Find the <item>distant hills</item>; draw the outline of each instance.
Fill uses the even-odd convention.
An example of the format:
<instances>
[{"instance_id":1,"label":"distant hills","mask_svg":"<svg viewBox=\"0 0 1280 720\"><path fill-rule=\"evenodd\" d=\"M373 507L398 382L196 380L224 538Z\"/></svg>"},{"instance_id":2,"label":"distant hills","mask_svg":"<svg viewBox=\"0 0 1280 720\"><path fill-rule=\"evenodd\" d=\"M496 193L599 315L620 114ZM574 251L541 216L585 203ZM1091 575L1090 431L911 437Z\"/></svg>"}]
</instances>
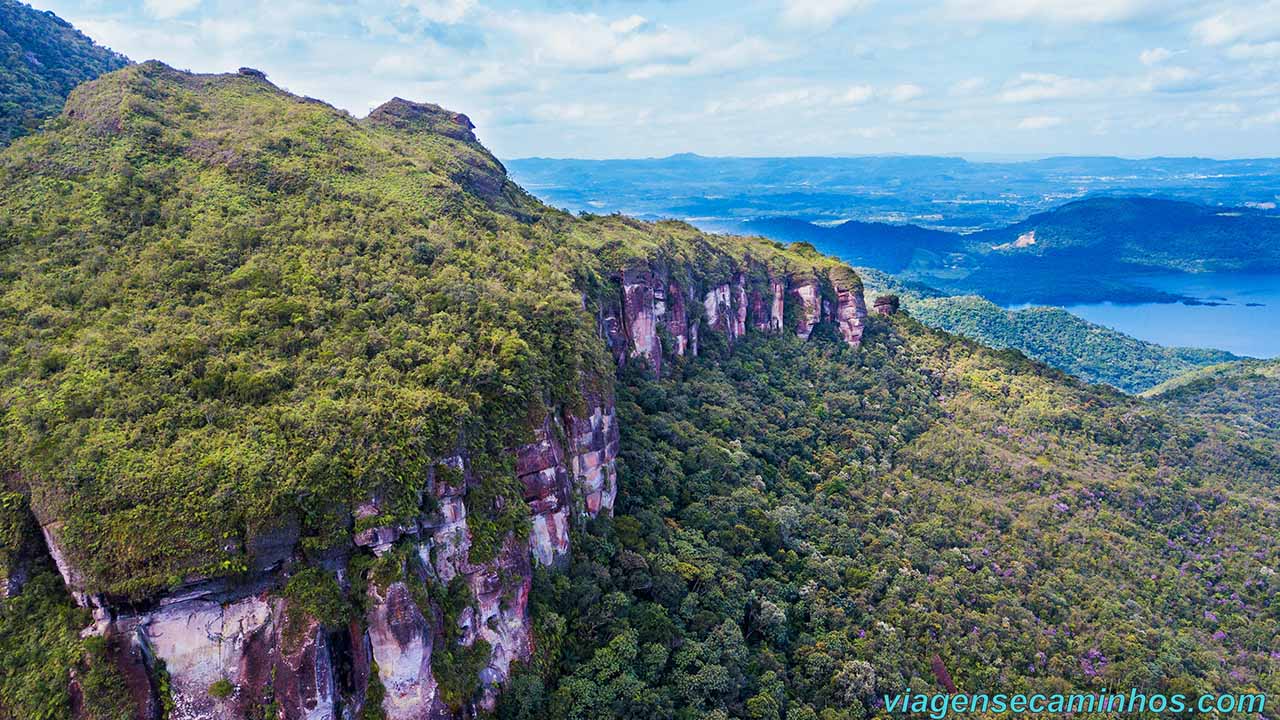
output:
<instances>
[{"instance_id":1,"label":"distant hills","mask_svg":"<svg viewBox=\"0 0 1280 720\"><path fill-rule=\"evenodd\" d=\"M851 221L827 227L790 219L753 220L742 223L743 230L784 241L806 241L827 252L957 294L976 293L1001 304L1026 302L1064 304L1072 302L1174 300L1178 298L1133 283L1134 276L1155 272L1244 271L1270 272L1280 270L1280 214L1273 209L1245 208L1218 209L1186 202L1150 198L1102 196L1075 201L1003 228L967 234L948 233L910 225L898 226Z\"/></svg>"},{"instance_id":2,"label":"distant hills","mask_svg":"<svg viewBox=\"0 0 1280 720\"><path fill-rule=\"evenodd\" d=\"M683 154L662 158L619 160L503 159L515 179L548 203L575 211L622 212L652 219L671 217L687 219L709 230L733 230L740 221L762 217L784 217L828 223L850 220L918 225L934 229L965 231L1001 228L1076 199L1099 195L1172 198L1209 206L1275 205L1280 187L1280 159L1219 160L1196 158L1055 157L1021 162L974 162L957 157L901 156L741 158Z\"/></svg>"},{"instance_id":3,"label":"distant hills","mask_svg":"<svg viewBox=\"0 0 1280 720\"><path fill-rule=\"evenodd\" d=\"M15 138L30 132L42 122L58 113L70 92L76 85L127 65L129 61L126 57L100 46L53 13L39 11L15 0L0 0L0 146L6 145Z\"/></svg>"}]
</instances>

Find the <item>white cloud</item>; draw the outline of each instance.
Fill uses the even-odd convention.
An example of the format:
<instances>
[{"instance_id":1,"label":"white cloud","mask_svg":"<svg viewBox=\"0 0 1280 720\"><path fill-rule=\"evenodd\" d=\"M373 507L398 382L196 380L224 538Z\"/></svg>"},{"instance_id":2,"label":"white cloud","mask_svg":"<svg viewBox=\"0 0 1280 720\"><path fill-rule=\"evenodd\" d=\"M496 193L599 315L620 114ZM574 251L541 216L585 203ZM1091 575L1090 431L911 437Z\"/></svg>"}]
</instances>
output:
<instances>
[{"instance_id":1,"label":"white cloud","mask_svg":"<svg viewBox=\"0 0 1280 720\"><path fill-rule=\"evenodd\" d=\"M255 31L255 25L246 20L231 18L226 19L218 18L207 18L200 21L198 25L202 38L209 39L219 44L226 45L234 44L244 39Z\"/></svg>"},{"instance_id":2,"label":"white cloud","mask_svg":"<svg viewBox=\"0 0 1280 720\"><path fill-rule=\"evenodd\" d=\"M856 85L851 87L836 98L837 104L852 105L857 105L862 104L869 100L874 93L874 89L869 85Z\"/></svg>"},{"instance_id":3,"label":"white cloud","mask_svg":"<svg viewBox=\"0 0 1280 720\"><path fill-rule=\"evenodd\" d=\"M613 22L609 24L610 31L623 34L632 32L647 24L647 20L643 17L639 15L633 15Z\"/></svg>"},{"instance_id":4,"label":"white cloud","mask_svg":"<svg viewBox=\"0 0 1280 720\"><path fill-rule=\"evenodd\" d=\"M456 67L456 63L447 63L442 61L447 57L447 53L441 46L431 41L420 41L412 51L393 52L383 55L374 62L372 69L373 74L378 76L399 79L422 79L444 77L443 68Z\"/></svg>"},{"instance_id":5,"label":"white cloud","mask_svg":"<svg viewBox=\"0 0 1280 720\"><path fill-rule=\"evenodd\" d=\"M871 85L861 84L847 87L804 86L781 90L775 90L753 95L741 95L722 100L711 101L705 105L705 112L709 115L729 115L737 113L751 113L780 108L815 110L819 111L863 105L879 94Z\"/></svg>"},{"instance_id":6,"label":"white cloud","mask_svg":"<svg viewBox=\"0 0 1280 720\"><path fill-rule=\"evenodd\" d=\"M705 75L729 71L773 61L782 56L773 46L757 38L745 38L726 47L717 47L705 52L697 53L684 62L646 64L629 71L627 77L631 79L648 79L662 77Z\"/></svg>"},{"instance_id":7,"label":"white cloud","mask_svg":"<svg viewBox=\"0 0 1280 720\"><path fill-rule=\"evenodd\" d=\"M493 24L525 41L532 53L534 61L579 70L603 70L632 65L688 60L697 53L699 46L692 37L682 32L652 26L637 15L612 22L598 15L573 13L547 14L513 12L492 17Z\"/></svg>"},{"instance_id":8,"label":"white cloud","mask_svg":"<svg viewBox=\"0 0 1280 720\"><path fill-rule=\"evenodd\" d=\"M905 83L894 86L888 93L888 98L891 102L898 103L906 103L919 98L925 94L925 90L918 85L910 83Z\"/></svg>"},{"instance_id":9,"label":"white cloud","mask_svg":"<svg viewBox=\"0 0 1280 720\"><path fill-rule=\"evenodd\" d=\"M476 6L476 0L404 0L405 5L413 8L424 19L430 22L444 24L459 24Z\"/></svg>"},{"instance_id":10,"label":"white cloud","mask_svg":"<svg viewBox=\"0 0 1280 720\"><path fill-rule=\"evenodd\" d=\"M1140 62L1144 65L1149 67L1162 63L1172 57L1173 53L1168 49L1161 47L1157 47L1144 50L1139 55Z\"/></svg>"},{"instance_id":11,"label":"white cloud","mask_svg":"<svg viewBox=\"0 0 1280 720\"><path fill-rule=\"evenodd\" d=\"M1270 40L1280 36L1280 0L1269 0L1260 4L1244 7L1234 7L1207 18L1195 24L1192 29L1193 34L1200 43L1211 46L1220 46L1246 39L1259 40Z\"/></svg>"},{"instance_id":12,"label":"white cloud","mask_svg":"<svg viewBox=\"0 0 1280 720\"><path fill-rule=\"evenodd\" d=\"M1092 81L1046 73L1023 73L1015 80L1009 82L999 96L1001 101L1009 103L1020 103L1072 99L1088 96L1098 91L1098 84Z\"/></svg>"},{"instance_id":13,"label":"white cloud","mask_svg":"<svg viewBox=\"0 0 1280 720\"><path fill-rule=\"evenodd\" d=\"M793 26L818 29L828 28L843 18L869 5L868 0L783 0L782 18L788 24Z\"/></svg>"},{"instance_id":14,"label":"white cloud","mask_svg":"<svg viewBox=\"0 0 1280 720\"><path fill-rule=\"evenodd\" d=\"M1041 116L1030 116L1022 118L1017 124L1017 128L1023 130L1038 130L1054 128L1060 125L1064 122L1061 117L1040 115Z\"/></svg>"},{"instance_id":15,"label":"white cloud","mask_svg":"<svg viewBox=\"0 0 1280 720\"><path fill-rule=\"evenodd\" d=\"M1006 22L1041 21L1068 24L1106 23L1127 20L1136 17L1149 9L1152 0L948 0L954 16L969 19Z\"/></svg>"},{"instance_id":16,"label":"white cloud","mask_svg":"<svg viewBox=\"0 0 1280 720\"><path fill-rule=\"evenodd\" d=\"M1208 84L1197 71L1186 67L1173 65L1156 68L1143 80L1138 85L1138 90L1147 91L1179 92L1202 89Z\"/></svg>"},{"instance_id":17,"label":"white cloud","mask_svg":"<svg viewBox=\"0 0 1280 720\"><path fill-rule=\"evenodd\" d=\"M1259 125L1271 125L1280 124L1280 109L1265 113L1255 115L1245 120L1244 124L1247 128Z\"/></svg>"},{"instance_id":18,"label":"white cloud","mask_svg":"<svg viewBox=\"0 0 1280 720\"><path fill-rule=\"evenodd\" d=\"M166 19L176 17L192 10L200 5L201 0L144 0L144 7L147 13L157 18Z\"/></svg>"},{"instance_id":19,"label":"white cloud","mask_svg":"<svg viewBox=\"0 0 1280 720\"><path fill-rule=\"evenodd\" d=\"M1280 40L1261 43L1240 43L1233 45L1226 50L1226 54L1233 59L1244 60L1270 60L1280 58Z\"/></svg>"},{"instance_id":20,"label":"white cloud","mask_svg":"<svg viewBox=\"0 0 1280 720\"><path fill-rule=\"evenodd\" d=\"M532 115L541 120L556 123L566 122L574 124L603 125L618 122L620 109L616 106L606 103L587 103L573 102L571 103L544 103L533 108Z\"/></svg>"},{"instance_id":21,"label":"white cloud","mask_svg":"<svg viewBox=\"0 0 1280 720\"><path fill-rule=\"evenodd\" d=\"M979 77L971 77L953 84L949 90L949 94L953 96L964 96L971 95L983 88L986 84L986 79Z\"/></svg>"}]
</instances>

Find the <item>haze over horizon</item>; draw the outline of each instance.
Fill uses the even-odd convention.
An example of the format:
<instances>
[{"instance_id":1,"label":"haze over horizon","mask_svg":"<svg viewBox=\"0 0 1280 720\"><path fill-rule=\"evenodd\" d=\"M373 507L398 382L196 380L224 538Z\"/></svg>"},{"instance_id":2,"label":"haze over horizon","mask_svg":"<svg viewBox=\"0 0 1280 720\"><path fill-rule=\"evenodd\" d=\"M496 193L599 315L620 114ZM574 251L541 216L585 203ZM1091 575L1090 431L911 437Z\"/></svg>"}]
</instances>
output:
<instances>
[{"instance_id":1,"label":"haze over horizon","mask_svg":"<svg viewBox=\"0 0 1280 720\"><path fill-rule=\"evenodd\" d=\"M878 154L1257 158L1280 155L1280 1L1016 0L885 3L872 0L756 0L735 5L587 0L535 4L473 0L380 0L368 3L243 0L36 0L35 7L54 11L102 43L137 60L153 58L200 72L229 72L244 64L264 70L275 83L362 115L392 96L434 102L472 116L482 140L501 157L660 157L692 150L711 156L828 156Z\"/></svg>"}]
</instances>

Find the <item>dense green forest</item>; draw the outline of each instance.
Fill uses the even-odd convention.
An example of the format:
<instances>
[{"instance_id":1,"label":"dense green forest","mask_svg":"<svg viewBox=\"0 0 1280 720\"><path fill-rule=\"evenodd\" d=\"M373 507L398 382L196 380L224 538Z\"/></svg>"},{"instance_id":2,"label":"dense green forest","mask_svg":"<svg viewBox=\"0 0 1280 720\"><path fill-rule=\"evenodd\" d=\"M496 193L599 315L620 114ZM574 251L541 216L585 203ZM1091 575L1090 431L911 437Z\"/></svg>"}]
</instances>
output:
<instances>
[{"instance_id":1,"label":"dense green forest","mask_svg":"<svg viewBox=\"0 0 1280 720\"><path fill-rule=\"evenodd\" d=\"M1168 407L1180 416L1193 416L1232 427L1246 436L1267 438L1280 442L1280 361L1244 360L1216 365L1187 373L1149 390L1143 394Z\"/></svg>"},{"instance_id":2,"label":"dense green forest","mask_svg":"<svg viewBox=\"0 0 1280 720\"><path fill-rule=\"evenodd\" d=\"M1208 430L1106 389L1077 384L1014 353L990 351L902 319L877 324L860 351L788 338L756 339L723 357L698 360L659 382L640 372L625 376L620 399L624 430L619 513L581 533L570 573L541 576L536 599L544 655L507 697L503 718L861 718L875 713L880 692L936 687L930 658L939 655L963 692L997 688L1043 692L1128 687L1190 693L1233 687L1280 691L1274 651L1280 638L1277 592L1277 457L1275 444Z\"/></svg>"},{"instance_id":3,"label":"dense green forest","mask_svg":"<svg viewBox=\"0 0 1280 720\"><path fill-rule=\"evenodd\" d=\"M53 13L37 11L17 0L0 0L0 148L17 137L30 132L46 119L58 114L67 96L76 85L128 64L127 58L99 46Z\"/></svg>"},{"instance_id":4,"label":"dense green forest","mask_svg":"<svg viewBox=\"0 0 1280 720\"><path fill-rule=\"evenodd\" d=\"M979 296L950 296L931 287L906 281L870 268L858 268L868 285L868 294L896 294L912 316L929 326L966 337L996 349L1013 348L1033 358L1090 382L1107 384L1130 393L1139 393L1195 369L1238 359L1229 352L1209 349L1168 347L1144 341L1106 327L1089 322L1061 308L1043 307L1007 310Z\"/></svg>"},{"instance_id":5,"label":"dense green forest","mask_svg":"<svg viewBox=\"0 0 1280 720\"><path fill-rule=\"evenodd\" d=\"M475 481L464 488L474 561L508 535L529 531L511 455L551 407L581 408L585 392L615 386L621 438L617 516L575 520L568 568L538 569L530 606L537 654L517 672L497 711L501 718L861 718L875 712L879 693L934 686L929 665L936 654L964 690L1143 688L1192 693L1220 689L1280 691L1276 647L1280 646L1278 453L1273 437L1075 380L1013 351L998 351L928 328L906 315L870 320L861 348L850 348L824 323L808 339L752 332L732 346L704 321L699 358L669 358L661 377L635 362L617 376L596 324L618 270L662 263L692 289L728 282L739 267L810 275L839 265L807 247L704 234L682 223L574 216L542 206L516 186L458 113L394 99L363 120L272 86L258 71L202 77L150 62L111 73L72 92L62 115L0 153L0 526L5 574L37 541L28 507L57 535L79 590L139 608L188 581L248 576L274 536L294 531L298 539L276 591L325 627L361 619L368 584L382 585L407 545L378 558L353 550L353 507L375 495L384 503L375 524L391 526L422 513L424 482L441 457L465 449ZM73 604L45 558L0 614L0 718L127 717L107 644L79 633L90 618ZM426 584L410 602L451 607L432 663L453 705L475 696L482 654L457 646L457 588ZM235 692L225 678L208 695ZM154 680L165 700L163 666Z\"/></svg>"}]
</instances>

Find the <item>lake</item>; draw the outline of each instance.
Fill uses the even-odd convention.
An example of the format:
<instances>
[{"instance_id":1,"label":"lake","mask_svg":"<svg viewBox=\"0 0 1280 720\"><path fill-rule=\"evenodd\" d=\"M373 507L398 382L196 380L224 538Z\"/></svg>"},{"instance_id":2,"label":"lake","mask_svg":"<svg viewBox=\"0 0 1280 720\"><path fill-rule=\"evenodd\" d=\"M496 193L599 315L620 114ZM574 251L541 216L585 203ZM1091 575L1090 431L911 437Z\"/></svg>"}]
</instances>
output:
<instances>
[{"instance_id":1,"label":"lake","mask_svg":"<svg viewBox=\"0 0 1280 720\"><path fill-rule=\"evenodd\" d=\"M1147 276L1132 279L1134 283L1220 305L1190 305L1179 303L1155 303L1133 304L1100 303L1069 305L1066 309L1092 322L1107 326L1141 339L1169 346L1212 347L1242 355L1265 358L1280 357L1280 274L1205 273Z\"/></svg>"}]
</instances>

